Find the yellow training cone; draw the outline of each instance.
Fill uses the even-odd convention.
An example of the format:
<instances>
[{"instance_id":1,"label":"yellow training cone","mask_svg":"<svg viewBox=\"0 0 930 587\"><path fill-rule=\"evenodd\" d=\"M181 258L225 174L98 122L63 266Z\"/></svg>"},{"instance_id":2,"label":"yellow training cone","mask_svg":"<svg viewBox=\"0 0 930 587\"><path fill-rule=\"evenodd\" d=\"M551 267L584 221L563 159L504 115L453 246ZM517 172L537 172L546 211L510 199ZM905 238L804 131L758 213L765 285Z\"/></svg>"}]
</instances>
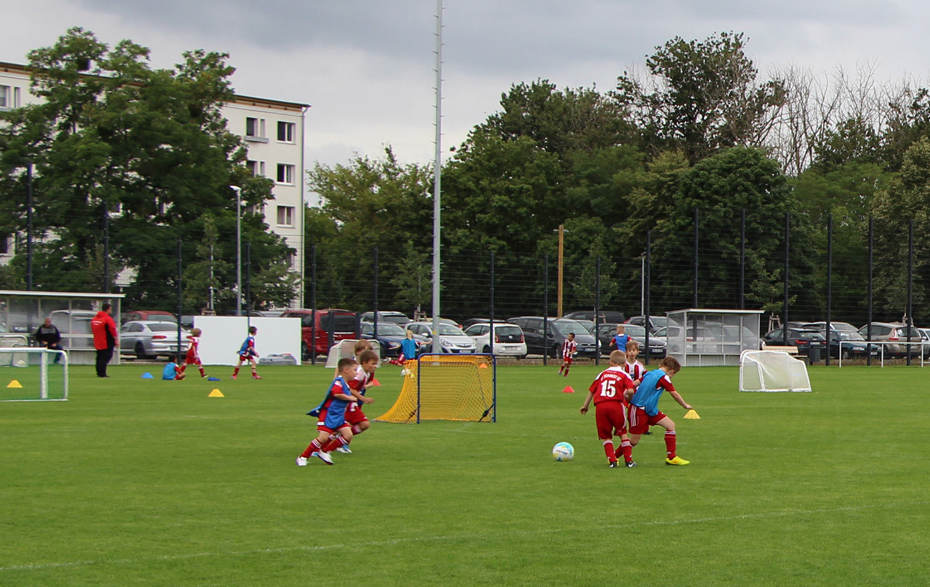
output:
<instances>
[{"instance_id":1,"label":"yellow training cone","mask_svg":"<svg viewBox=\"0 0 930 587\"><path fill-rule=\"evenodd\" d=\"M7 388L22 388L22 386L18 381L14 379L8 384Z\"/></svg>"},{"instance_id":2,"label":"yellow training cone","mask_svg":"<svg viewBox=\"0 0 930 587\"><path fill-rule=\"evenodd\" d=\"M208 395L208 397L225 397L222 393L218 388L214 388Z\"/></svg>"}]
</instances>

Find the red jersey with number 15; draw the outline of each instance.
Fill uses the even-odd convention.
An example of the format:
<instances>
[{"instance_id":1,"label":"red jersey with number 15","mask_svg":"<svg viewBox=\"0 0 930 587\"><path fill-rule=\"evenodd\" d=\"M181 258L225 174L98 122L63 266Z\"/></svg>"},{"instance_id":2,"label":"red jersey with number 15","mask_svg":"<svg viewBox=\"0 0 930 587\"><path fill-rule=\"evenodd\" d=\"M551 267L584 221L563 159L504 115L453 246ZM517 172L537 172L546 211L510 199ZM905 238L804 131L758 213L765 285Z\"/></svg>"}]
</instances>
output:
<instances>
[{"instance_id":1,"label":"red jersey with number 15","mask_svg":"<svg viewBox=\"0 0 930 587\"><path fill-rule=\"evenodd\" d=\"M601 402L612 401L619 401L625 403L624 392L627 389L635 389L635 385L621 366L611 367L600 373L594 381L589 387L589 391L594 394L593 399L595 406Z\"/></svg>"}]
</instances>

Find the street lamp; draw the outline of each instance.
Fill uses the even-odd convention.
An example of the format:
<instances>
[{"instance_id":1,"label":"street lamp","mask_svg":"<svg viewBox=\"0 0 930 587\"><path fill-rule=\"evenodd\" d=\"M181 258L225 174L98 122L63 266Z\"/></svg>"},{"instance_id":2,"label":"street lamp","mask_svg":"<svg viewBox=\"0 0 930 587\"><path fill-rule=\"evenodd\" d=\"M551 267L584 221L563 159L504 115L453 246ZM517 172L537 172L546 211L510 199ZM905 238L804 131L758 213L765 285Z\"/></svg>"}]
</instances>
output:
<instances>
[{"instance_id":1,"label":"street lamp","mask_svg":"<svg viewBox=\"0 0 930 587\"><path fill-rule=\"evenodd\" d=\"M237 215L236 219L237 241L237 252L236 269L237 273L236 288L236 315L241 317L241 292L242 290L241 275L241 194L242 188L238 186L229 186L236 194L236 203Z\"/></svg>"}]
</instances>

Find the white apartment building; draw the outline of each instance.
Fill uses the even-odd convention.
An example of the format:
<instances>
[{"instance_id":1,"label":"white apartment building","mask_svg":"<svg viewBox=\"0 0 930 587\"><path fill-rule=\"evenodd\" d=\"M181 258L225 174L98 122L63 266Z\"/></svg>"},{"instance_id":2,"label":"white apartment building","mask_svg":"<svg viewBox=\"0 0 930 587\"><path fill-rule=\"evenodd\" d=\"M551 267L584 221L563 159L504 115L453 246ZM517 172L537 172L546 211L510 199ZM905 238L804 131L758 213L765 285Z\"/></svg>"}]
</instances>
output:
<instances>
[{"instance_id":1,"label":"white apartment building","mask_svg":"<svg viewBox=\"0 0 930 587\"><path fill-rule=\"evenodd\" d=\"M304 258L304 211L305 205L304 150L305 114L310 105L291 102L237 95L233 101L223 107L223 113L228 122L228 129L242 137L248 148L248 166L253 174L274 179L273 200L266 203L262 211L266 223L272 232L281 236L295 252L288 261L291 271L297 273L303 278ZM29 71L24 65L0 62L0 110L9 110L39 101L30 91ZM15 237L0 235L0 264L8 262L15 252ZM294 307L303 307L302 288L299 297L293 303Z\"/></svg>"}]
</instances>

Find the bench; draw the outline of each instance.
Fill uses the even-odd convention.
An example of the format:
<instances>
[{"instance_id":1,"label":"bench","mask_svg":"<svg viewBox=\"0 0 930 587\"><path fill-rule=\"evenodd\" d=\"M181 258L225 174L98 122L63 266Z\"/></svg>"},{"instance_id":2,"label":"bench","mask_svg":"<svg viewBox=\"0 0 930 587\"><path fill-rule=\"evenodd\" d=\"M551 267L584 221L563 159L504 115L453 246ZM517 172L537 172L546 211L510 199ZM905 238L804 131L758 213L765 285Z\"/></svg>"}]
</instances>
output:
<instances>
[{"instance_id":1,"label":"bench","mask_svg":"<svg viewBox=\"0 0 930 587\"><path fill-rule=\"evenodd\" d=\"M776 351L782 351L792 355L798 355L798 348L795 346L783 346L769 345L765 345L763 350Z\"/></svg>"}]
</instances>

